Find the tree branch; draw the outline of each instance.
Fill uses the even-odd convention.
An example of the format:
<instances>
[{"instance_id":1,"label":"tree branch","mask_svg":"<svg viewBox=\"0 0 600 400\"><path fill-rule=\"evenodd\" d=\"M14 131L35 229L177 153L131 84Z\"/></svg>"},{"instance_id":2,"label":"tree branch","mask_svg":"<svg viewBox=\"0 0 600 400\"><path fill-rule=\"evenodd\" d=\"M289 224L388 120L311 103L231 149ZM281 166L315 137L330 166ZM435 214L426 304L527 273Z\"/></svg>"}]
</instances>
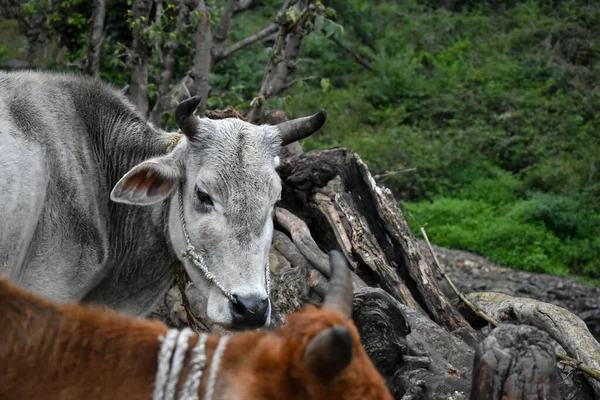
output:
<instances>
[{"instance_id":1,"label":"tree branch","mask_svg":"<svg viewBox=\"0 0 600 400\"><path fill-rule=\"evenodd\" d=\"M336 38L335 39L335 35L333 35L329 38L341 48L348 53L355 59L358 64L362 66L366 69L370 71L374 70L373 69L370 65L359 53L347 46L341 42Z\"/></svg>"},{"instance_id":2,"label":"tree branch","mask_svg":"<svg viewBox=\"0 0 600 400\"><path fill-rule=\"evenodd\" d=\"M301 82L314 79L318 79L320 77L318 76L310 76L306 77L293 80L289 82L285 85L285 90L289 89L289 88L298 83Z\"/></svg>"},{"instance_id":3,"label":"tree branch","mask_svg":"<svg viewBox=\"0 0 600 400\"><path fill-rule=\"evenodd\" d=\"M213 65L222 60L228 58L238 51L244 48L262 40L268 37L274 33L278 31L278 24L273 23L252 35L245 38L226 48L222 49L218 52L213 52Z\"/></svg>"},{"instance_id":4,"label":"tree branch","mask_svg":"<svg viewBox=\"0 0 600 400\"><path fill-rule=\"evenodd\" d=\"M214 30L212 38L212 44L211 53L214 57L215 54L221 53L225 45L229 38L229 32L231 20L234 13L235 8L237 4L237 0L227 0L227 1L223 9L222 15L219 21Z\"/></svg>"}]
</instances>

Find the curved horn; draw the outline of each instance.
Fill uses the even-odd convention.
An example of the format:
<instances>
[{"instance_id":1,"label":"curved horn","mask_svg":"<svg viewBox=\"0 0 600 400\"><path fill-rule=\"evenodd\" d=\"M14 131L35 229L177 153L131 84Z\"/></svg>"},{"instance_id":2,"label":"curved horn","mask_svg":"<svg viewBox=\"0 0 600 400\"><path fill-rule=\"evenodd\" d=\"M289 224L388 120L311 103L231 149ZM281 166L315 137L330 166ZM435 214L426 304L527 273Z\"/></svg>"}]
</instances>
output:
<instances>
[{"instance_id":1,"label":"curved horn","mask_svg":"<svg viewBox=\"0 0 600 400\"><path fill-rule=\"evenodd\" d=\"M181 130L188 138L192 138L196 134L199 123L199 118L194 115L195 110L201 101L201 96L194 96L183 101L179 104L175 110L174 116L177 124Z\"/></svg>"},{"instance_id":2,"label":"curved horn","mask_svg":"<svg viewBox=\"0 0 600 400\"><path fill-rule=\"evenodd\" d=\"M321 111L311 116L299 118L289 121L283 122L277 125L282 141L282 146L289 144L307 137L316 132L325 123L327 116L326 110L322 109Z\"/></svg>"},{"instance_id":3,"label":"curved horn","mask_svg":"<svg viewBox=\"0 0 600 400\"><path fill-rule=\"evenodd\" d=\"M352 336L348 328L343 325L339 325L324 330L311 339L304 350L303 357L303 363L306 368L320 378L324 383L328 383L337 376L351 363L353 356L353 341Z\"/></svg>"},{"instance_id":4,"label":"curved horn","mask_svg":"<svg viewBox=\"0 0 600 400\"><path fill-rule=\"evenodd\" d=\"M329 258L331 267L331 276L327 293L326 293L323 305L329 307L336 309L346 316L350 318L353 308L353 289L351 272L342 253L333 249L329 254Z\"/></svg>"}]
</instances>

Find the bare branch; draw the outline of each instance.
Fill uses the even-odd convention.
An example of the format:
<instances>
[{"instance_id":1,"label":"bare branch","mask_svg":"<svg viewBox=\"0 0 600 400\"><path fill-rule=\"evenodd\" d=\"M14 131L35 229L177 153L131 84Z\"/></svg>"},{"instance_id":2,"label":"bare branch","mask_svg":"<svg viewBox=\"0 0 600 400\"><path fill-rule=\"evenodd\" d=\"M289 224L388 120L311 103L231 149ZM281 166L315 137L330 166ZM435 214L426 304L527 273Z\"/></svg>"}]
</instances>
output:
<instances>
[{"instance_id":1,"label":"bare branch","mask_svg":"<svg viewBox=\"0 0 600 400\"><path fill-rule=\"evenodd\" d=\"M93 0L93 6L92 21L89 32L88 40L87 59L85 68L85 72L90 75L95 76L99 76L99 70L101 51L105 33L104 26L106 11L106 5L105 0Z\"/></svg>"},{"instance_id":2,"label":"bare branch","mask_svg":"<svg viewBox=\"0 0 600 400\"><path fill-rule=\"evenodd\" d=\"M367 61L356 51L352 49L338 40L335 36L336 35L333 35L329 38L341 48L348 53L355 59L358 64L362 66L366 69L370 71L374 70L373 69Z\"/></svg>"},{"instance_id":3,"label":"bare branch","mask_svg":"<svg viewBox=\"0 0 600 400\"><path fill-rule=\"evenodd\" d=\"M244 48L262 40L277 32L278 28L278 24L272 23L258 32L241 40L226 48L221 50L220 52L213 52L213 65L222 60L228 58L236 52Z\"/></svg>"},{"instance_id":4,"label":"bare branch","mask_svg":"<svg viewBox=\"0 0 600 400\"><path fill-rule=\"evenodd\" d=\"M416 168L405 168L407 169L403 169L395 171L389 171L385 173L376 175L372 176L375 180L384 179L387 177L403 173L416 171L418 169Z\"/></svg>"},{"instance_id":5,"label":"bare branch","mask_svg":"<svg viewBox=\"0 0 600 400\"><path fill-rule=\"evenodd\" d=\"M289 89L289 88L298 83L301 82L319 78L319 76L309 76L307 77L301 78L291 81L285 85L285 90Z\"/></svg>"}]
</instances>

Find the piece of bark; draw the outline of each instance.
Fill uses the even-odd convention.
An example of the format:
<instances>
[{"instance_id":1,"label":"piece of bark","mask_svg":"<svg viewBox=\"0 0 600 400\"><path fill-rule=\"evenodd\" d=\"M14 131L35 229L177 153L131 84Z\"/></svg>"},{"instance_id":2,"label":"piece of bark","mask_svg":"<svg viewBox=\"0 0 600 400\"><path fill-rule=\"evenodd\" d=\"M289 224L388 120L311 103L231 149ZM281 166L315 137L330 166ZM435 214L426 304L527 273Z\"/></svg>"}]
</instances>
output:
<instances>
[{"instance_id":1,"label":"piece of bark","mask_svg":"<svg viewBox=\"0 0 600 400\"><path fill-rule=\"evenodd\" d=\"M287 158L282 159L278 171L280 178L298 194L302 194L306 199L315 189L325 187L327 183L339 174L347 156L347 149L343 148L336 148L327 150L306 152Z\"/></svg>"},{"instance_id":2,"label":"piece of bark","mask_svg":"<svg viewBox=\"0 0 600 400\"><path fill-rule=\"evenodd\" d=\"M483 311L488 315L500 322L514 322L520 324L528 324L536 327L546 332L558 343L562 346L570 357L578 359L591 368L600 369L600 345L593 337L585 324L581 319L564 308L532 299L515 297L497 293L472 293L467 295L468 299L472 301ZM596 394L600 399L600 382L588 377L589 382Z\"/></svg>"},{"instance_id":3,"label":"piece of bark","mask_svg":"<svg viewBox=\"0 0 600 400\"><path fill-rule=\"evenodd\" d=\"M271 281L271 292L270 297L272 306L272 310L270 328L277 328L284 324L286 316L301 309L304 305L304 300L308 294L308 289L307 278L308 270L303 266L295 265L273 246L272 247L270 253Z\"/></svg>"},{"instance_id":4,"label":"piece of bark","mask_svg":"<svg viewBox=\"0 0 600 400\"><path fill-rule=\"evenodd\" d=\"M336 241L340 246L343 253L348 261L351 268L356 272L357 266L352 257L352 242L346 229L347 221L345 225L340 212L336 207L334 200L329 196L322 193L315 193L313 200L319 210L326 219L331 229L334 233ZM334 184L336 181L340 183L339 179L335 179L329 182Z\"/></svg>"},{"instance_id":5,"label":"piece of bark","mask_svg":"<svg viewBox=\"0 0 600 400\"><path fill-rule=\"evenodd\" d=\"M412 308L423 312L421 305L416 301L411 292L394 268L388 262L383 251L378 242L361 209L356 206L351 197L347 193L343 192L337 196L337 204L343 212L350 226L350 233L349 235L355 257L361 263L369 268L372 273L376 276L376 284L380 286L401 302Z\"/></svg>"},{"instance_id":6,"label":"piece of bark","mask_svg":"<svg viewBox=\"0 0 600 400\"><path fill-rule=\"evenodd\" d=\"M415 334L424 339L436 338L440 333L451 340L442 344L448 353L474 352L464 344L458 346L454 345L460 341L429 320L429 325L422 322L426 317L403 305L382 289L362 288L355 292L354 304L352 317L359 331L363 345L378 370L383 376L396 399L408 398L423 399L465 399L469 389L470 380L460 376L450 364L432 347L427 347L415 339ZM463 370L470 371L472 364L472 357L465 359ZM415 397L418 393L423 397Z\"/></svg>"},{"instance_id":7,"label":"piece of bark","mask_svg":"<svg viewBox=\"0 0 600 400\"><path fill-rule=\"evenodd\" d=\"M498 327L482 342L475 355L470 400L500 399L513 400L561 400L557 385L556 358L551 340L548 334L532 326L524 325L510 325L506 324Z\"/></svg>"},{"instance_id":8,"label":"piece of bark","mask_svg":"<svg viewBox=\"0 0 600 400\"><path fill-rule=\"evenodd\" d=\"M329 277L330 273L329 257L322 251L314 241L305 222L300 219L287 210L277 207L275 213L275 221L290 233L293 242L304 257L320 272ZM354 288L367 286L365 282L353 272L352 275Z\"/></svg>"},{"instance_id":9,"label":"piece of bark","mask_svg":"<svg viewBox=\"0 0 600 400\"><path fill-rule=\"evenodd\" d=\"M327 291L328 283L327 279L322 273L315 269L309 271L308 284L311 290L312 291L319 295L321 299L324 297Z\"/></svg>"},{"instance_id":10,"label":"piece of bark","mask_svg":"<svg viewBox=\"0 0 600 400\"><path fill-rule=\"evenodd\" d=\"M237 118L245 121L245 117L231 105L229 105L223 109L217 110L206 110L205 115L207 118L214 119Z\"/></svg>"},{"instance_id":11,"label":"piece of bark","mask_svg":"<svg viewBox=\"0 0 600 400\"><path fill-rule=\"evenodd\" d=\"M470 330L470 326L451 304L440 289L432 270L421 254L418 244L403 215L394 197L389 189L377 186L366 165L356 153L353 158L347 162L342 175L342 180L345 192L349 194L352 200L352 210L358 210L362 214L369 229L380 246L388 265L396 271L397 275L410 291L412 295L427 312L435 322L451 331L461 328ZM473 340L476 340L475 335L473 331Z\"/></svg>"},{"instance_id":12,"label":"piece of bark","mask_svg":"<svg viewBox=\"0 0 600 400\"><path fill-rule=\"evenodd\" d=\"M467 400L471 385L469 380L460 377L439 375L425 369L420 368L399 375L396 380L396 385L403 388L408 392L399 400L404 400L408 399L413 400Z\"/></svg>"}]
</instances>

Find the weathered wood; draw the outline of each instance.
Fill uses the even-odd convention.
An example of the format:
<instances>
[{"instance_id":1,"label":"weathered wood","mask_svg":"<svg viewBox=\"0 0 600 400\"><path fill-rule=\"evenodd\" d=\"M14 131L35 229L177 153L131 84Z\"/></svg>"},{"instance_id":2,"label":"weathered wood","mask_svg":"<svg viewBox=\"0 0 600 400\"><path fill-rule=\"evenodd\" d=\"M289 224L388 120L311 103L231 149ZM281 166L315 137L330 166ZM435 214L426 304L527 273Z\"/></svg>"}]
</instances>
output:
<instances>
[{"instance_id":1,"label":"weathered wood","mask_svg":"<svg viewBox=\"0 0 600 400\"><path fill-rule=\"evenodd\" d=\"M278 327L284 324L286 316L300 309L304 306L308 291L307 277L308 271L306 266L292 263L276 249L272 248L270 254L271 280L271 302L272 306L271 323L271 327Z\"/></svg>"},{"instance_id":2,"label":"weathered wood","mask_svg":"<svg viewBox=\"0 0 600 400\"><path fill-rule=\"evenodd\" d=\"M401 281L411 291L412 295L427 312L435 322L452 331L463 327L470 331L470 326L451 304L440 289L432 270L421 254L418 244L414 236L396 203L394 197L389 189L377 186L366 165L356 153L353 158L347 162L342 175L342 180L345 192L351 196L350 210L357 210L363 215L371 233L377 241L387 265L395 270L397 274L386 273L389 277L390 282Z\"/></svg>"},{"instance_id":3,"label":"weathered wood","mask_svg":"<svg viewBox=\"0 0 600 400\"><path fill-rule=\"evenodd\" d=\"M285 184L294 190L296 195L303 194L305 199L317 188L325 187L329 181L339 175L341 166L343 165L347 156L347 150L344 148L336 148L328 150L315 151L294 155L291 157L282 159L277 171Z\"/></svg>"},{"instance_id":4,"label":"weathered wood","mask_svg":"<svg viewBox=\"0 0 600 400\"><path fill-rule=\"evenodd\" d=\"M362 342L369 356L373 361L379 372L384 376L392 393L396 399L444 400L453 399L465 399L469 390L469 380L458 376L453 367L434 349L421 342L417 337L424 338L436 334L430 327L414 320L416 313L423 319L428 318L415 311L408 312L409 308L395 300L390 294L381 289L361 288L355 292L353 319L359 330ZM446 344L450 351L457 352L469 351L466 345L463 349ZM437 327L446 336L453 336ZM420 333L412 330L414 325ZM435 325L431 320L430 325ZM453 339L458 343L459 339ZM471 358L468 363L472 364Z\"/></svg>"},{"instance_id":5,"label":"weathered wood","mask_svg":"<svg viewBox=\"0 0 600 400\"><path fill-rule=\"evenodd\" d=\"M313 201L316 205L318 209L326 219L334 234L337 242L341 247L342 251L346 257L352 269L356 272L357 266L352 257L352 243L347 230L347 221L342 221L342 213L336 208L334 200L331 195L326 195L318 191L314 196ZM341 182L337 177L329 182L327 186L337 186L341 185ZM332 188L328 190L332 192L336 189Z\"/></svg>"},{"instance_id":6,"label":"weathered wood","mask_svg":"<svg viewBox=\"0 0 600 400\"><path fill-rule=\"evenodd\" d=\"M337 203L345 215L350 227L350 238L355 256L361 264L367 267L376 277L375 282L391 294L398 300L412 308L423 311L421 306L413 296L410 290L394 268L389 264L379 243L376 236L372 231L364 215L363 210L357 208L350 195L344 192L337 195Z\"/></svg>"},{"instance_id":7,"label":"weathered wood","mask_svg":"<svg viewBox=\"0 0 600 400\"><path fill-rule=\"evenodd\" d=\"M580 360L592 368L600 370L600 345L593 337L581 319L565 309L557 306L532 299L515 297L497 293L472 293L466 296L488 314L500 322L509 322L532 325L546 332L563 347L569 356ZM600 382L591 378L587 379L597 395L600 399Z\"/></svg>"},{"instance_id":8,"label":"weathered wood","mask_svg":"<svg viewBox=\"0 0 600 400\"><path fill-rule=\"evenodd\" d=\"M551 340L548 334L532 326L522 325L502 325L493 331L482 343L476 353L475 357L470 400L500 399L513 400L561 400L557 385L556 358Z\"/></svg>"},{"instance_id":9,"label":"weathered wood","mask_svg":"<svg viewBox=\"0 0 600 400\"><path fill-rule=\"evenodd\" d=\"M305 222L300 219L287 210L277 207L275 213L275 218L276 222L289 232L292 237L293 242L301 253L318 271L327 276L330 276L330 267L327 255L321 251L313 239ZM353 272L353 283L355 287L363 287L367 286L365 282Z\"/></svg>"}]
</instances>

